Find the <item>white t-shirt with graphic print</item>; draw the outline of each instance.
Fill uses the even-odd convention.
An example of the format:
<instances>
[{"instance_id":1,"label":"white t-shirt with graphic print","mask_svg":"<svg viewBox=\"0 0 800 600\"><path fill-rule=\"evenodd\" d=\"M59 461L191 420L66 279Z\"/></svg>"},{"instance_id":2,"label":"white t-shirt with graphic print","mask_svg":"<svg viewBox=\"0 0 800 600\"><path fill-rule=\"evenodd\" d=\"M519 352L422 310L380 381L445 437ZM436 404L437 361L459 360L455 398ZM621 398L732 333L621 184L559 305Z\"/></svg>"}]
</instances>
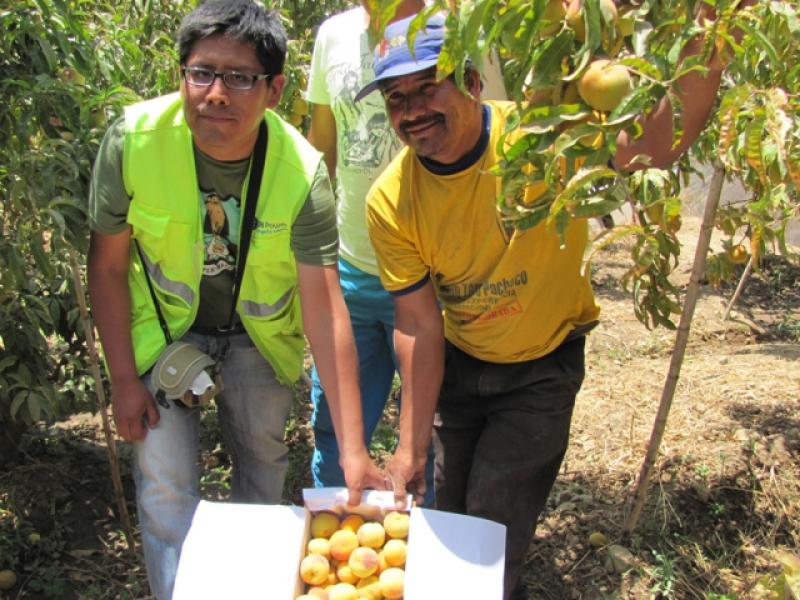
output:
<instances>
[{"instance_id":1,"label":"white t-shirt with graphic print","mask_svg":"<svg viewBox=\"0 0 800 600\"><path fill-rule=\"evenodd\" d=\"M374 78L373 63L373 51L369 43L367 29L368 18L363 7L359 6L326 19L320 26L313 52L306 98L310 103L329 105L335 118L337 137L336 191L340 257L365 272L378 276L377 262L368 236L365 209L366 196L373 182L403 146L393 130L386 114L382 96L377 93L371 94L356 104L353 100L358 91ZM484 89L481 95L483 99L506 99L497 58L484 63Z\"/></svg>"}]
</instances>

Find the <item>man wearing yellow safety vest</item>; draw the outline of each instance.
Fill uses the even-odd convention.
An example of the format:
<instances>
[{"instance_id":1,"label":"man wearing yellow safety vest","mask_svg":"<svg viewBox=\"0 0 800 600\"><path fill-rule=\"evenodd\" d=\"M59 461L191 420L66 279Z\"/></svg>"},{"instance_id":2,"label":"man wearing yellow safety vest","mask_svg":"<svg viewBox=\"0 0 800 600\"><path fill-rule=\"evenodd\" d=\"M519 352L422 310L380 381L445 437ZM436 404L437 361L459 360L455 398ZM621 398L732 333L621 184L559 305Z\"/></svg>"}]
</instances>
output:
<instances>
[{"instance_id":1,"label":"man wearing yellow safety vest","mask_svg":"<svg viewBox=\"0 0 800 600\"><path fill-rule=\"evenodd\" d=\"M148 578L157 599L171 598L181 546L198 500L198 409L167 399L152 370L173 342L186 342L215 364L213 375L221 375L221 390L216 396L220 426L233 462L232 500L242 502L279 503L288 462L283 432L292 401L291 385L302 373L305 331L329 400L350 498L355 503L363 487L382 487L383 480L364 446L355 350L349 319L338 282L335 208L327 172L319 153L271 110L277 105L283 88L286 36L277 14L250 0L213 0L198 7L182 21L179 33L181 92L132 105L107 132L95 164L90 201L92 232L88 266L93 310L111 377L113 410L118 433L134 447L137 500Z\"/></svg>"}]
</instances>

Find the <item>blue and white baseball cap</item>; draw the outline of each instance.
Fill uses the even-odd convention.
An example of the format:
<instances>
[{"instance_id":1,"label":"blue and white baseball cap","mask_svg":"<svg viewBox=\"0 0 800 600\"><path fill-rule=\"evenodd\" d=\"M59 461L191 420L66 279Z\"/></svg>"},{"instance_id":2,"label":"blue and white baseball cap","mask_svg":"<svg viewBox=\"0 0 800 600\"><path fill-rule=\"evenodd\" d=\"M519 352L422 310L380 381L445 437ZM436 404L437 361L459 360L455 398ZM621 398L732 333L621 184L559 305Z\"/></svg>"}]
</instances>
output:
<instances>
[{"instance_id":1,"label":"blue and white baseball cap","mask_svg":"<svg viewBox=\"0 0 800 600\"><path fill-rule=\"evenodd\" d=\"M408 44L408 29L416 14L389 24L384 31L384 37L374 51L374 67L375 78L361 89L355 97L355 102L360 100L377 89L381 81L426 70L436 65L444 42L445 28L445 18L443 14L438 13L429 18L425 26L418 31L414 39L414 56L412 57Z\"/></svg>"}]
</instances>

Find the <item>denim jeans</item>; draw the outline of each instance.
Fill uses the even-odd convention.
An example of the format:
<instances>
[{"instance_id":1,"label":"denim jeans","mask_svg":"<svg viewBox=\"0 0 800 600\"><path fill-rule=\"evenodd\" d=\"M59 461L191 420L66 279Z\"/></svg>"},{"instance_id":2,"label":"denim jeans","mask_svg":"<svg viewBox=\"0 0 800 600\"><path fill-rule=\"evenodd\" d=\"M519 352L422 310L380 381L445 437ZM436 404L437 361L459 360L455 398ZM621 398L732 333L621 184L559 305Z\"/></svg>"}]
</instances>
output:
<instances>
[{"instance_id":1,"label":"denim jeans","mask_svg":"<svg viewBox=\"0 0 800 600\"><path fill-rule=\"evenodd\" d=\"M228 345L222 366L223 392L216 397L219 425L232 462L232 501L275 504L281 501L285 475L288 465L288 450L284 443L284 428L292 402L292 389L278 383L273 370L245 333L227 337L201 335L189 332L183 338L214 358ZM160 418L157 427L149 430L144 440L134 443L134 476L137 494L137 504L146 566L152 593L159 600L171 599L182 544L187 533L199 498L199 471L198 462L200 409L181 406L170 400L170 408L158 407ZM144 382L154 391L147 375Z\"/></svg>"},{"instance_id":2,"label":"denim jeans","mask_svg":"<svg viewBox=\"0 0 800 600\"><path fill-rule=\"evenodd\" d=\"M488 363L468 355L447 342L445 372L434 424L434 440L436 467L436 509L486 518L507 525L504 599L524 600L526 596L520 578L529 543L566 451L574 402L584 377L584 336L564 343L552 353L536 360L506 364Z\"/></svg>"},{"instance_id":3,"label":"denim jeans","mask_svg":"<svg viewBox=\"0 0 800 600\"><path fill-rule=\"evenodd\" d=\"M364 272L340 258L339 263L340 284L350 316L359 362L359 378L364 426L365 444L369 445L372 435L382 416L391 388L396 366L393 344L394 320L394 303L390 294L384 290L378 277ZM314 407L312 421L315 437L315 446L310 466L315 487L345 486L344 477L339 464L339 453L329 408L315 367L312 373L311 401ZM433 501L433 462L432 451L426 469L427 490L424 504L431 506Z\"/></svg>"}]
</instances>

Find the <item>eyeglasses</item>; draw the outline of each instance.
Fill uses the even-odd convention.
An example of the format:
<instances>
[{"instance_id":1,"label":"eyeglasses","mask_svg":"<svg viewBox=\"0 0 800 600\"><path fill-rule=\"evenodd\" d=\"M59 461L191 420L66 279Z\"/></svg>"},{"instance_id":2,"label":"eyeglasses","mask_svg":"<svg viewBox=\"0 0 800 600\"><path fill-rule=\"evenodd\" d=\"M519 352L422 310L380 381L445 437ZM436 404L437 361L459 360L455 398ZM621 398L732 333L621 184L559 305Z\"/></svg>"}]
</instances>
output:
<instances>
[{"instance_id":1,"label":"eyeglasses","mask_svg":"<svg viewBox=\"0 0 800 600\"><path fill-rule=\"evenodd\" d=\"M220 77L227 88L233 90L248 90L252 88L256 81L272 78L273 74L262 74L254 75L233 71L216 71L202 67L182 67L181 72L186 82L193 86L204 87L208 87L212 86L217 77Z\"/></svg>"}]
</instances>

